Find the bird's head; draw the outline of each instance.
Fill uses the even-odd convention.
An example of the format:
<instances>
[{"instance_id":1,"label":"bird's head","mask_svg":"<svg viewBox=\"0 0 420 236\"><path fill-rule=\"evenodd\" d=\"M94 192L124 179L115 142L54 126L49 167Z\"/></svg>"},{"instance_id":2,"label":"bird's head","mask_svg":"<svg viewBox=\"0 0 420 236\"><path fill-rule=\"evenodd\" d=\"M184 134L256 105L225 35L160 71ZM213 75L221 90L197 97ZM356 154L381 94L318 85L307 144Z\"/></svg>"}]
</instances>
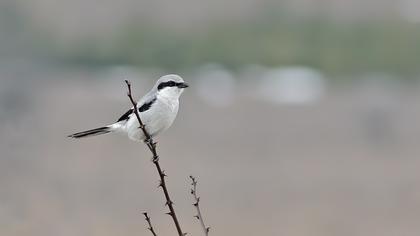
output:
<instances>
[{"instance_id":1,"label":"bird's head","mask_svg":"<svg viewBox=\"0 0 420 236\"><path fill-rule=\"evenodd\" d=\"M180 76L173 74L168 74L170 75L161 76L163 77L159 78L155 85L158 94L165 97L172 98L179 98L185 88L189 87Z\"/></svg>"}]
</instances>

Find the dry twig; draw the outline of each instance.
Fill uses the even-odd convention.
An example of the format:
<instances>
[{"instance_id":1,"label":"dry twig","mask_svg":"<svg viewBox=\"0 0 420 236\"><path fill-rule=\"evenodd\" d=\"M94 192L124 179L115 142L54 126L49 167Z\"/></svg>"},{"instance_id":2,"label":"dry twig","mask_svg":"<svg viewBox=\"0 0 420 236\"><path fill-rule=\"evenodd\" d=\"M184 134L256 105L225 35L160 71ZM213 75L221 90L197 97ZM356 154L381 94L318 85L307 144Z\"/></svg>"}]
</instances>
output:
<instances>
[{"instance_id":1,"label":"dry twig","mask_svg":"<svg viewBox=\"0 0 420 236\"><path fill-rule=\"evenodd\" d=\"M148 224L148 228L151 232L153 235L153 236L157 236L156 232L155 232L153 227L151 223L151 220L147 213L148 212L143 212L144 217L145 215L145 220L146 220Z\"/></svg>"},{"instance_id":2,"label":"dry twig","mask_svg":"<svg viewBox=\"0 0 420 236\"><path fill-rule=\"evenodd\" d=\"M182 231L174 209L173 204L170 198L167 188L165 180L166 175L162 170L159 163L159 158L157 153L156 148L157 143L153 141L151 136L146 129L146 128L140 117L136 103L132 96L131 88L131 84L128 80L124 80L127 85L128 89L127 97L128 96L133 106L133 110L137 118L139 123L139 127L143 132L145 136L145 142L151 152L153 156L152 162L154 163L158 172L160 178L160 182L159 186L162 187L165 196L166 202L167 207L168 206L170 212L166 213L171 216L173 220L177 230L179 236L183 236L187 235L182 232Z\"/></svg>"},{"instance_id":3,"label":"dry twig","mask_svg":"<svg viewBox=\"0 0 420 236\"><path fill-rule=\"evenodd\" d=\"M192 181L191 185L193 186L191 190L191 194L193 195L195 202L192 204L195 206L197 213L197 215L195 215L195 219L196 217L200 222L203 232L205 236L208 236L210 228L211 227L206 227L201 213L199 204L200 198L197 194L197 183L198 183L195 177L191 176L190 177L191 181Z\"/></svg>"}]
</instances>

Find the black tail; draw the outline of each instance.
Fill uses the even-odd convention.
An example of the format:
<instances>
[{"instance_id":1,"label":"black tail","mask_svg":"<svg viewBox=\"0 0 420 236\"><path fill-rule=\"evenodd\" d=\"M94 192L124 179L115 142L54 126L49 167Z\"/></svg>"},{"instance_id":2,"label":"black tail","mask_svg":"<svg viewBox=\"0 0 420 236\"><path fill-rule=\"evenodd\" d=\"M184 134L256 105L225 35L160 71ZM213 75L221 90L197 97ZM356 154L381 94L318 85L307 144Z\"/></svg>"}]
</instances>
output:
<instances>
[{"instance_id":1,"label":"black tail","mask_svg":"<svg viewBox=\"0 0 420 236\"><path fill-rule=\"evenodd\" d=\"M69 135L68 137L75 138L81 138L86 137L99 135L104 134L111 132L111 129L108 127L100 127L102 128L98 128L90 130L84 131Z\"/></svg>"}]
</instances>

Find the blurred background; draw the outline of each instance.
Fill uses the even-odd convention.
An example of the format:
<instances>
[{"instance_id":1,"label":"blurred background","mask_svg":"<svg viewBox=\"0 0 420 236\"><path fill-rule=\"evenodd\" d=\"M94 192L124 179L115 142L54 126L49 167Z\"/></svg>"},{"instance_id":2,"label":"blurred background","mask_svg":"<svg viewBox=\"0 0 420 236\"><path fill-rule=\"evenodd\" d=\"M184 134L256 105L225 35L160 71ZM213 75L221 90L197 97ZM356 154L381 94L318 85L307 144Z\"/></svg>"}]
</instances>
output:
<instances>
[{"instance_id":1,"label":"blurred background","mask_svg":"<svg viewBox=\"0 0 420 236\"><path fill-rule=\"evenodd\" d=\"M189 174L198 177L203 213L213 235L335 235L346 236L361 235L420 235L420 124L420 2L415 0L252 0L212 1L180 0L176 1L92 0L55 1L51 0L1 0L0 8L0 234L6 236L149 235L141 212L148 211L159 235L175 235L175 229L165 207L156 172L148 148L117 135L107 135L81 140L65 138L68 134L104 125L114 121L130 107L123 79L132 80L135 96L139 97L151 88L157 78L167 73L178 73L191 85L182 96L180 111L174 126L158 138L162 165L168 175L168 183L183 229L191 235L201 235L189 191Z\"/></svg>"}]
</instances>

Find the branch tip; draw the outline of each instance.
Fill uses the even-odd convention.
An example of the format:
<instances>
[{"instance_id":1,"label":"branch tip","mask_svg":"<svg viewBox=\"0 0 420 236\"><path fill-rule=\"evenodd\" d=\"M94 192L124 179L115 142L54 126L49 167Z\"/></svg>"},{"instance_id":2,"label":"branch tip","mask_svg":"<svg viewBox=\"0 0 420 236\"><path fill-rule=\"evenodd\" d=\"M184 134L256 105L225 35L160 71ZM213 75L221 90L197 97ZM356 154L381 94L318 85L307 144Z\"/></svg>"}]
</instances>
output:
<instances>
[{"instance_id":1,"label":"branch tip","mask_svg":"<svg viewBox=\"0 0 420 236\"><path fill-rule=\"evenodd\" d=\"M199 204L200 199L201 198L197 196L197 184L198 182L194 176L190 175L189 177L190 177L192 183L190 184L193 186L190 192L194 198L195 202L194 201L193 205L196 209L197 215L193 216L200 221L201 227L205 236L208 236L209 230L210 227L206 227L203 219L202 216Z\"/></svg>"},{"instance_id":2,"label":"branch tip","mask_svg":"<svg viewBox=\"0 0 420 236\"><path fill-rule=\"evenodd\" d=\"M153 236L157 236L156 232L155 232L153 227L151 223L151 220L147 213L148 212L143 212L143 214L145 217L146 222L148 223L148 228L146 229L150 230L153 235Z\"/></svg>"}]
</instances>

